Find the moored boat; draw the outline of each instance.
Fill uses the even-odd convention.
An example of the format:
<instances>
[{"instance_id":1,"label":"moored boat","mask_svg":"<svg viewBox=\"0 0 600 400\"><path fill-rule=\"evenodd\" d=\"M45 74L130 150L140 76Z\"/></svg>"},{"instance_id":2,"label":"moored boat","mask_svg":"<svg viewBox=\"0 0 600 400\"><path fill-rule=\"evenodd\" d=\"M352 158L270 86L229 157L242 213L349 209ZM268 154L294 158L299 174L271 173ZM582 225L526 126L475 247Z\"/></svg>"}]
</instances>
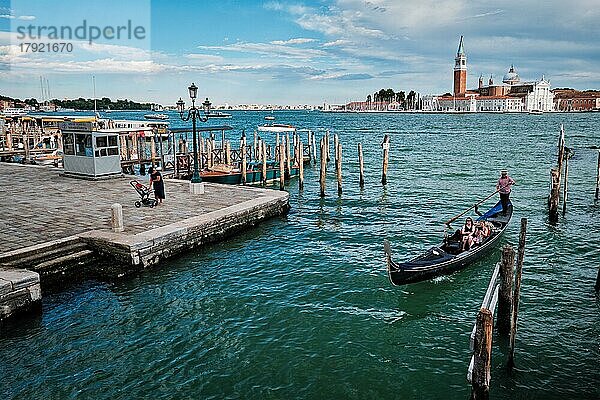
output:
<instances>
[{"instance_id":1,"label":"moored boat","mask_svg":"<svg viewBox=\"0 0 600 400\"><path fill-rule=\"evenodd\" d=\"M266 125L258 126L258 131L261 132L282 133L288 133L295 132L296 128L295 127L291 125L281 124L273 124L269 125Z\"/></svg>"},{"instance_id":2,"label":"moored boat","mask_svg":"<svg viewBox=\"0 0 600 400\"><path fill-rule=\"evenodd\" d=\"M9 108L3 108L2 114L7 117L14 117L23 116L27 114L28 110L24 108L7 107Z\"/></svg>"},{"instance_id":3,"label":"moored boat","mask_svg":"<svg viewBox=\"0 0 600 400\"><path fill-rule=\"evenodd\" d=\"M389 241L384 240L384 249L386 257L388 276L393 285L400 285L428 280L438 276L451 273L464 268L476 261L492 249L499 240L510 222L514 207L509 203L506 213L502 213L502 206L499 201L495 206L491 208L485 213L478 217L476 221L486 221L492 224L491 234L480 244L465 251L460 251L460 243L451 237L446 239L440 244L431 248L424 253L403 263L395 263L392 257Z\"/></svg>"},{"instance_id":4,"label":"moored boat","mask_svg":"<svg viewBox=\"0 0 600 400\"><path fill-rule=\"evenodd\" d=\"M217 169L200 171L200 175L203 181L224 184L242 184L242 173L239 168L237 169L233 169L215 168ZM246 184L258 184L262 183L262 163L258 162L252 162L248 164L246 175ZM280 177L278 164L273 161L268 161L267 164L266 179L267 183L275 181ZM292 166L290 173L291 178L298 176L299 172L299 168L296 166Z\"/></svg>"},{"instance_id":5,"label":"moored boat","mask_svg":"<svg viewBox=\"0 0 600 400\"><path fill-rule=\"evenodd\" d=\"M143 116L145 119L160 120L165 120L169 119L169 116L165 114L147 114Z\"/></svg>"},{"instance_id":6,"label":"moored boat","mask_svg":"<svg viewBox=\"0 0 600 400\"><path fill-rule=\"evenodd\" d=\"M232 118L232 115L228 113L218 112L211 111L206 114L207 119L208 118Z\"/></svg>"}]
</instances>

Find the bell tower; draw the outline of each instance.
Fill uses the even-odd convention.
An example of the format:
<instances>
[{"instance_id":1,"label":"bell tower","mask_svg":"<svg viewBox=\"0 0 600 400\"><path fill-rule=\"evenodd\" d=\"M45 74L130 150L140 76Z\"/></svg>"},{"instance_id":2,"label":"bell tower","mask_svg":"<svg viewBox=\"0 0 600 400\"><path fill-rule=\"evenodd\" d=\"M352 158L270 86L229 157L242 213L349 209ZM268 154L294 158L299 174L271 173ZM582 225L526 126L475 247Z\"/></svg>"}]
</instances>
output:
<instances>
[{"instance_id":1,"label":"bell tower","mask_svg":"<svg viewBox=\"0 0 600 400\"><path fill-rule=\"evenodd\" d=\"M463 40L463 36L461 35L458 49L457 54L455 58L454 75L454 95L464 95L466 91L467 77L467 64L466 66L467 59L466 55L464 51Z\"/></svg>"}]
</instances>

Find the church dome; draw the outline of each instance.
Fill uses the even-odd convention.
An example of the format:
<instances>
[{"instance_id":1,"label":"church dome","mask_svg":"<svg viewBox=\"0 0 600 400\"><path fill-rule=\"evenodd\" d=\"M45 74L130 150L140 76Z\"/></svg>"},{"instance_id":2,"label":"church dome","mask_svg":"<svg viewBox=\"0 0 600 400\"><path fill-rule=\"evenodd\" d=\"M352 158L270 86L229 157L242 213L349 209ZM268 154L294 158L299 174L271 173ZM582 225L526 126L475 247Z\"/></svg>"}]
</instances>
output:
<instances>
[{"instance_id":1,"label":"church dome","mask_svg":"<svg viewBox=\"0 0 600 400\"><path fill-rule=\"evenodd\" d=\"M507 84L514 84L519 82L520 80L519 76L516 72L513 65L511 65L511 67L507 74L505 74L503 78L503 82Z\"/></svg>"}]
</instances>

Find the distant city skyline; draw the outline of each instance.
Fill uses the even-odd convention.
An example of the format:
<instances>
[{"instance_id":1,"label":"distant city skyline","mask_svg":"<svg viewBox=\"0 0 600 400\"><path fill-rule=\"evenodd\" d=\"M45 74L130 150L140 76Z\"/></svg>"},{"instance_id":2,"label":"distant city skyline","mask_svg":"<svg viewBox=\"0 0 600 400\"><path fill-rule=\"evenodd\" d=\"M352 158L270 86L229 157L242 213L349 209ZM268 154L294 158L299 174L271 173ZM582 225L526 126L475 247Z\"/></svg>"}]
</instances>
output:
<instances>
[{"instance_id":1,"label":"distant city skyline","mask_svg":"<svg viewBox=\"0 0 600 400\"><path fill-rule=\"evenodd\" d=\"M122 98L171 105L180 97L187 98L187 87L192 81L199 85L199 97L209 97L213 103L307 104L338 103L364 99L366 95L382 88L434 94L453 92L452 70L458 39L462 34L469 64L467 88L476 88L481 73L487 79L491 74L499 80L513 64L523 79L547 78L553 87L600 89L600 47L598 43L600 12L595 1L576 0L571 2L505 1L423 0L419 2L385 0L285 1L253 1L183 2L153 1L119 2L110 0L97 4L83 4L72 0L50 3L39 0L0 0L0 94L22 98L41 98L40 76L49 83L51 98L91 98L93 94L92 75L96 81L96 97ZM91 43L90 37L39 41L72 43L73 52L25 53L18 27L68 27L67 32L85 23L88 34L92 25L104 34ZM114 39L110 36L128 22L140 28L138 37Z\"/></svg>"}]
</instances>

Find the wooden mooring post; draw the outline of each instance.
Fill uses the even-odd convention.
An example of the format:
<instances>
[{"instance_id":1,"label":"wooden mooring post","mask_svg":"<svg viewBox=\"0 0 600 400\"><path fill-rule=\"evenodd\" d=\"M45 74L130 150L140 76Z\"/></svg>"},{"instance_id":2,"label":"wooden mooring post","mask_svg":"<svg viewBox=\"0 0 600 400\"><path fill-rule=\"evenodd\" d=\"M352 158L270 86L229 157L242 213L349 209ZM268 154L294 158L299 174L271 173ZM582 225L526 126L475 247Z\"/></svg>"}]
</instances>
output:
<instances>
[{"instance_id":1,"label":"wooden mooring post","mask_svg":"<svg viewBox=\"0 0 600 400\"><path fill-rule=\"evenodd\" d=\"M558 144L558 157L557 164L559 172L559 182L560 180L560 176L562 173L562 166L564 158L565 150L565 138L564 127L562 123L560 127L560 132Z\"/></svg>"},{"instance_id":2,"label":"wooden mooring post","mask_svg":"<svg viewBox=\"0 0 600 400\"><path fill-rule=\"evenodd\" d=\"M225 157L224 164L229 165L231 164L231 145L230 141L227 141L223 144L225 144L225 154L224 159Z\"/></svg>"},{"instance_id":3,"label":"wooden mooring post","mask_svg":"<svg viewBox=\"0 0 600 400\"><path fill-rule=\"evenodd\" d=\"M263 186L266 186L267 182L267 157L266 142L263 142L261 151L262 153L262 163L261 168L262 182Z\"/></svg>"},{"instance_id":4,"label":"wooden mooring post","mask_svg":"<svg viewBox=\"0 0 600 400\"><path fill-rule=\"evenodd\" d=\"M557 167L552 169L551 170L551 183L550 194L548 199L549 217L550 222L558 222L558 210L560 199L560 192L562 169L565 153L565 140L564 127L561 123L558 144L558 152Z\"/></svg>"},{"instance_id":5,"label":"wooden mooring post","mask_svg":"<svg viewBox=\"0 0 600 400\"><path fill-rule=\"evenodd\" d=\"M560 170L557 168L552 168L550 172L551 172L551 185L550 194L548 200L549 218L550 222L554 222L558 221L558 208L559 204L560 182Z\"/></svg>"},{"instance_id":6,"label":"wooden mooring post","mask_svg":"<svg viewBox=\"0 0 600 400\"><path fill-rule=\"evenodd\" d=\"M290 178L291 172L291 168L290 155L291 157L290 150L290 139L289 134L286 134L285 139L285 179L287 182Z\"/></svg>"},{"instance_id":7,"label":"wooden mooring post","mask_svg":"<svg viewBox=\"0 0 600 400\"><path fill-rule=\"evenodd\" d=\"M513 300L513 306L512 319L508 360L507 365L510 370L514 367L514 354L515 342L517 327L521 283L524 255L524 251L526 242L527 220L526 218L521 218L521 226L519 238L519 245L517 255L516 273Z\"/></svg>"},{"instance_id":8,"label":"wooden mooring post","mask_svg":"<svg viewBox=\"0 0 600 400\"><path fill-rule=\"evenodd\" d=\"M311 143L313 154L313 162L316 167L317 164L317 153L316 140L316 136L314 132L312 132L312 143Z\"/></svg>"},{"instance_id":9,"label":"wooden mooring post","mask_svg":"<svg viewBox=\"0 0 600 400\"><path fill-rule=\"evenodd\" d=\"M320 197L325 197L326 181L326 164L327 160L326 149L326 137L323 137L320 142L320 180L319 178L320 186Z\"/></svg>"},{"instance_id":10,"label":"wooden mooring post","mask_svg":"<svg viewBox=\"0 0 600 400\"><path fill-rule=\"evenodd\" d=\"M363 154L362 143L358 143L358 151L359 171L359 184L360 188L364 188L364 163Z\"/></svg>"},{"instance_id":11,"label":"wooden mooring post","mask_svg":"<svg viewBox=\"0 0 600 400\"><path fill-rule=\"evenodd\" d=\"M490 372L491 362L492 331L493 329L493 316L491 311L486 308L481 308L477 316L475 341L474 342L474 358L472 378L472 384L471 399L476 400L485 399L489 399L489 387L491 376Z\"/></svg>"},{"instance_id":12,"label":"wooden mooring post","mask_svg":"<svg viewBox=\"0 0 600 400\"><path fill-rule=\"evenodd\" d=\"M382 185L386 185L387 183L387 175L388 163L390 144L390 139L387 133L384 137L382 145L383 151L382 177Z\"/></svg>"},{"instance_id":13,"label":"wooden mooring post","mask_svg":"<svg viewBox=\"0 0 600 400\"><path fill-rule=\"evenodd\" d=\"M500 267L500 263L497 263L493 271L490 281L480 308L488 310L493 315L496 305L498 301L499 291ZM475 344L478 328L479 330L477 320L471 331L470 338L470 348L473 353L468 367L467 378L469 382L473 383L473 372L475 369Z\"/></svg>"},{"instance_id":14,"label":"wooden mooring post","mask_svg":"<svg viewBox=\"0 0 600 400\"><path fill-rule=\"evenodd\" d=\"M246 174L247 170L246 147L246 140L245 133L242 133L241 143L240 147L241 161L241 182L244 186L245 185L247 180Z\"/></svg>"},{"instance_id":15,"label":"wooden mooring post","mask_svg":"<svg viewBox=\"0 0 600 400\"><path fill-rule=\"evenodd\" d=\"M342 146L338 138L335 152L336 158L336 176L337 180L338 196L342 196Z\"/></svg>"},{"instance_id":16,"label":"wooden mooring post","mask_svg":"<svg viewBox=\"0 0 600 400\"><path fill-rule=\"evenodd\" d=\"M312 143L311 139L312 133L310 130L307 133L307 142L308 160L310 165L313 162L312 157L312 147L311 149ZM302 153L302 160L304 156Z\"/></svg>"},{"instance_id":17,"label":"wooden mooring post","mask_svg":"<svg viewBox=\"0 0 600 400\"><path fill-rule=\"evenodd\" d=\"M573 154L571 149L567 148L566 149L564 157L565 157L564 163L565 161L564 168L564 173L563 196L563 206L562 211L563 217L566 213L566 209L568 194L568 173L569 171L568 166L569 160L572 156Z\"/></svg>"},{"instance_id":18,"label":"wooden mooring post","mask_svg":"<svg viewBox=\"0 0 600 400\"><path fill-rule=\"evenodd\" d=\"M207 168L212 170L214 162L213 153L213 143L211 140L207 140Z\"/></svg>"},{"instance_id":19,"label":"wooden mooring post","mask_svg":"<svg viewBox=\"0 0 600 400\"><path fill-rule=\"evenodd\" d=\"M281 143L279 149L279 171L280 175L279 179L280 185L280 190L284 190L285 180L285 150L284 145L285 144Z\"/></svg>"},{"instance_id":20,"label":"wooden mooring post","mask_svg":"<svg viewBox=\"0 0 600 400\"><path fill-rule=\"evenodd\" d=\"M326 163L329 163L330 161L330 144L329 135L329 131L326 131L325 138L326 156Z\"/></svg>"},{"instance_id":21,"label":"wooden mooring post","mask_svg":"<svg viewBox=\"0 0 600 400\"><path fill-rule=\"evenodd\" d=\"M508 336L511 332L512 315L513 305L513 282L514 270L515 252L511 245L505 245L502 250L502 254L500 268L500 280L498 300L497 321L497 327L500 334Z\"/></svg>"},{"instance_id":22,"label":"wooden mooring post","mask_svg":"<svg viewBox=\"0 0 600 400\"><path fill-rule=\"evenodd\" d=\"M303 144L302 140L299 140L298 147L300 156L299 165L298 163L299 173L299 181L298 179L299 185L299 190L303 190L304 186L304 171L303 148Z\"/></svg>"},{"instance_id":23,"label":"wooden mooring post","mask_svg":"<svg viewBox=\"0 0 600 400\"><path fill-rule=\"evenodd\" d=\"M257 131L255 130L253 134L253 147L251 157L253 161L258 159L259 158L259 154L260 148L256 147L258 146L257 137Z\"/></svg>"},{"instance_id":24,"label":"wooden mooring post","mask_svg":"<svg viewBox=\"0 0 600 400\"><path fill-rule=\"evenodd\" d=\"M595 198L596 202L599 198L600 196L600 151L598 152L597 171L596 185L595 194Z\"/></svg>"}]
</instances>

